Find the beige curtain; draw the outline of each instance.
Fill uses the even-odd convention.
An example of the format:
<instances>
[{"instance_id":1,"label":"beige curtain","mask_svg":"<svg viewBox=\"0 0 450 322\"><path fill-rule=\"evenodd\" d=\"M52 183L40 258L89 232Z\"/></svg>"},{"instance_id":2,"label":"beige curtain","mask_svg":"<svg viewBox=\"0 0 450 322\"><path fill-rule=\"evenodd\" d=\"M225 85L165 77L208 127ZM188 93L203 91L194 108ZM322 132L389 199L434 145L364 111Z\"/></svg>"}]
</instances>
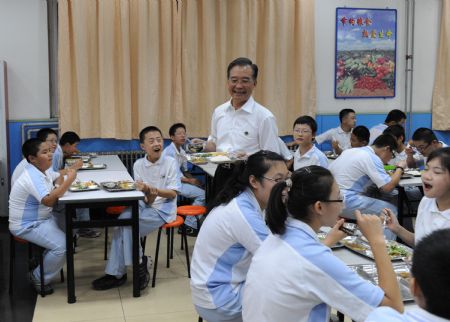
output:
<instances>
[{"instance_id":1,"label":"beige curtain","mask_svg":"<svg viewBox=\"0 0 450 322\"><path fill-rule=\"evenodd\" d=\"M185 122L191 136L208 136L212 110L229 98L226 88L226 69L229 62L238 56L248 56L261 68L254 96L256 100L270 109L275 114L281 135L290 133L293 119L302 114L315 114L314 35L314 1L306 0L178 0L168 0L59 0L59 92L60 126L62 131L74 130L84 137L119 138L124 139L135 138L142 127L152 124L160 127L166 136L168 127L175 122Z\"/></svg>"},{"instance_id":2,"label":"beige curtain","mask_svg":"<svg viewBox=\"0 0 450 322\"><path fill-rule=\"evenodd\" d=\"M432 100L432 128L435 130L450 130L450 120L449 116L450 110L450 0L443 0L442 3L441 20L440 37L437 62L436 67L435 83Z\"/></svg>"}]
</instances>

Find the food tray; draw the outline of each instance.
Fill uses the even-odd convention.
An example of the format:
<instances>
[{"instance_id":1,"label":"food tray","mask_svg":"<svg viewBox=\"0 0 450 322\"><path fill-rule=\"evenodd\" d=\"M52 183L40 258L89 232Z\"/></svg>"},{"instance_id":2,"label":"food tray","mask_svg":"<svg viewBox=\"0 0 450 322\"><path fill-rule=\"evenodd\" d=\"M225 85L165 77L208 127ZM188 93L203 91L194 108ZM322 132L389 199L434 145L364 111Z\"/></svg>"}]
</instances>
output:
<instances>
[{"instance_id":1,"label":"food tray","mask_svg":"<svg viewBox=\"0 0 450 322\"><path fill-rule=\"evenodd\" d=\"M111 192L130 191L136 190L135 183L131 181L109 181L107 182L101 182L101 185L104 190Z\"/></svg>"},{"instance_id":2,"label":"food tray","mask_svg":"<svg viewBox=\"0 0 450 322\"><path fill-rule=\"evenodd\" d=\"M81 158L84 163L89 162L91 160L91 156L89 155L71 155L71 156L65 159L65 160L67 164L72 163L73 163Z\"/></svg>"},{"instance_id":3,"label":"food tray","mask_svg":"<svg viewBox=\"0 0 450 322\"><path fill-rule=\"evenodd\" d=\"M94 164L90 162L88 163L84 163L82 167L78 170L95 170L106 169L107 165L105 164Z\"/></svg>"},{"instance_id":4,"label":"food tray","mask_svg":"<svg viewBox=\"0 0 450 322\"><path fill-rule=\"evenodd\" d=\"M414 298L410 291L409 285L410 269L405 263L401 262L401 263L393 263L394 272L396 273L402 297L404 302L414 301ZM364 279L369 281L377 286L379 284L378 280L378 276L375 264L361 264L359 265L349 265L349 268L354 271L360 276Z\"/></svg>"},{"instance_id":5,"label":"food tray","mask_svg":"<svg viewBox=\"0 0 450 322\"><path fill-rule=\"evenodd\" d=\"M370 245L364 241L360 238L354 236L350 236L342 240L343 245L347 248L359 254L369 258L374 259L373 254L371 250ZM412 255L412 249L406 246L395 241L388 240L386 243L389 255L392 261L398 260L402 260L402 258L407 257Z\"/></svg>"},{"instance_id":6,"label":"food tray","mask_svg":"<svg viewBox=\"0 0 450 322\"><path fill-rule=\"evenodd\" d=\"M317 236L322 243L325 239L327 235L327 234L328 233L320 231L322 232L317 233ZM341 242L337 242L337 243L331 246L330 248L333 249L339 248L344 246Z\"/></svg>"},{"instance_id":7,"label":"food tray","mask_svg":"<svg viewBox=\"0 0 450 322\"><path fill-rule=\"evenodd\" d=\"M99 184L93 181L88 181L82 182L78 181L80 182L75 182L69 187L69 191L74 192L82 192L99 190L100 188Z\"/></svg>"}]
</instances>

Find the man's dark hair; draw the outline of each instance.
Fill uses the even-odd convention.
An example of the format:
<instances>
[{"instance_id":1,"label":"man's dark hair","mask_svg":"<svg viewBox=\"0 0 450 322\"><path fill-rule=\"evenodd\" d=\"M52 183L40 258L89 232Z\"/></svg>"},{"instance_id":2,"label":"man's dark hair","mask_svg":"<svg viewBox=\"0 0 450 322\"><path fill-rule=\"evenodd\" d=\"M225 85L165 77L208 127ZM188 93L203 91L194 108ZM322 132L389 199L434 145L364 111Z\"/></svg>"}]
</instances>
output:
<instances>
[{"instance_id":1,"label":"man's dark hair","mask_svg":"<svg viewBox=\"0 0 450 322\"><path fill-rule=\"evenodd\" d=\"M72 145L81 141L80 137L75 132L69 131L67 132L65 132L61 137L59 141L60 145L63 146L67 143L68 143L71 145Z\"/></svg>"},{"instance_id":2,"label":"man's dark hair","mask_svg":"<svg viewBox=\"0 0 450 322\"><path fill-rule=\"evenodd\" d=\"M146 127L140 131L139 135L139 139L140 143L144 143L145 137L145 135L149 132L159 132L161 134L161 138L163 135L161 131L158 127L154 126L148 126Z\"/></svg>"},{"instance_id":3,"label":"man's dark hair","mask_svg":"<svg viewBox=\"0 0 450 322\"><path fill-rule=\"evenodd\" d=\"M430 143L436 140L437 142L437 138L436 136L432 130L428 128L419 128L413 133L412 140L415 141L423 141L427 143Z\"/></svg>"},{"instance_id":4,"label":"man's dark hair","mask_svg":"<svg viewBox=\"0 0 450 322\"><path fill-rule=\"evenodd\" d=\"M317 124L315 120L310 116L305 115L299 117L294 121L293 128L298 124L304 124L308 125L311 129L312 130L312 134L315 134L317 130Z\"/></svg>"},{"instance_id":5,"label":"man's dark hair","mask_svg":"<svg viewBox=\"0 0 450 322\"><path fill-rule=\"evenodd\" d=\"M450 294L449 290L450 284L450 276L449 272L450 262L450 229L441 229L433 232L422 239L416 246L414 250L412 269L412 274L421 290L425 299L426 305L425 310L442 318L450 319Z\"/></svg>"},{"instance_id":6,"label":"man's dark hair","mask_svg":"<svg viewBox=\"0 0 450 322\"><path fill-rule=\"evenodd\" d=\"M54 130L50 128L42 128L37 132L36 137L43 141L46 141L47 137L51 134L58 136L57 132Z\"/></svg>"},{"instance_id":7,"label":"man's dark hair","mask_svg":"<svg viewBox=\"0 0 450 322\"><path fill-rule=\"evenodd\" d=\"M22 153L28 162L30 162L29 157L32 156L36 156L39 151L40 145L45 142L38 138L31 138L24 142L22 146Z\"/></svg>"},{"instance_id":8,"label":"man's dark hair","mask_svg":"<svg viewBox=\"0 0 450 322\"><path fill-rule=\"evenodd\" d=\"M378 136L372 144L378 148L380 148L388 146L389 147L391 151L396 151L398 146L396 141L395 137L389 134L383 134L379 136Z\"/></svg>"},{"instance_id":9,"label":"man's dark hair","mask_svg":"<svg viewBox=\"0 0 450 322\"><path fill-rule=\"evenodd\" d=\"M400 125L396 124L386 128L383 132L383 134L389 134L393 136L397 139L398 139L401 137L403 137L403 142L405 142L405 129Z\"/></svg>"},{"instance_id":10,"label":"man's dark hair","mask_svg":"<svg viewBox=\"0 0 450 322\"><path fill-rule=\"evenodd\" d=\"M402 111L397 109L393 109L395 110L392 110L388 113L386 118L385 121L386 124L393 121L397 123L401 121L402 119L406 119L407 118L406 114Z\"/></svg>"},{"instance_id":11,"label":"man's dark hair","mask_svg":"<svg viewBox=\"0 0 450 322\"><path fill-rule=\"evenodd\" d=\"M227 72L227 77L229 80L230 76L230 72L233 67L238 66L249 66L251 67L253 72L252 75L254 81L258 80L257 79L258 73L258 66L251 61L250 59L243 57L239 57L234 60L228 65Z\"/></svg>"},{"instance_id":12,"label":"man's dark hair","mask_svg":"<svg viewBox=\"0 0 450 322\"><path fill-rule=\"evenodd\" d=\"M172 125L169 129L169 136L174 136L176 131L179 128L183 128L186 132L186 128L184 124L182 123L176 123Z\"/></svg>"},{"instance_id":13,"label":"man's dark hair","mask_svg":"<svg viewBox=\"0 0 450 322\"><path fill-rule=\"evenodd\" d=\"M339 119L341 124L343 119L343 118L347 116L347 115L351 113L355 113L356 112L352 109L342 109L339 113Z\"/></svg>"},{"instance_id":14,"label":"man's dark hair","mask_svg":"<svg viewBox=\"0 0 450 322\"><path fill-rule=\"evenodd\" d=\"M356 126L352 131L352 132L358 139L361 142L365 141L368 144L370 140L370 132L368 128L362 125L358 126Z\"/></svg>"}]
</instances>

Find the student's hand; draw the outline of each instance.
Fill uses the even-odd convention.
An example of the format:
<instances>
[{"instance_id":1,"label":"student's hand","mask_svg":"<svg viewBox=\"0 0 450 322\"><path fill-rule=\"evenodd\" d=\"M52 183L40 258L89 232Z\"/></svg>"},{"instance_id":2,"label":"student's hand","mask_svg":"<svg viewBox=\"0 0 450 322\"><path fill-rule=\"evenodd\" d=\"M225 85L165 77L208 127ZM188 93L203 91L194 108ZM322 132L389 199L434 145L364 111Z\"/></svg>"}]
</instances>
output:
<instances>
[{"instance_id":1,"label":"student's hand","mask_svg":"<svg viewBox=\"0 0 450 322\"><path fill-rule=\"evenodd\" d=\"M412 146L408 145L405 149L405 154L409 157L414 157L412 156L416 153L415 152Z\"/></svg>"},{"instance_id":2,"label":"student's hand","mask_svg":"<svg viewBox=\"0 0 450 322\"><path fill-rule=\"evenodd\" d=\"M77 160L69 167L70 169L79 170L81 167L82 169L83 163L82 159L78 159L80 160Z\"/></svg>"},{"instance_id":3,"label":"student's hand","mask_svg":"<svg viewBox=\"0 0 450 322\"><path fill-rule=\"evenodd\" d=\"M361 232L367 239L370 243L378 239L382 240L384 243L384 238L381 221L377 215L363 214L358 210L356 210L355 213L357 224Z\"/></svg>"},{"instance_id":4,"label":"student's hand","mask_svg":"<svg viewBox=\"0 0 450 322\"><path fill-rule=\"evenodd\" d=\"M407 164L406 160L400 160L397 164L396 166L399 167L403 168L403 170L406 169L407 165Z\"/></svg>"},{"instance_id":5,"label":"student's hand","mask_svg":"<svg viewBox=\"0 0 450 322\"><path fill-rule=\"evenodd\" d=\"M70 183L72 183L76 178L77 174L76 170L72 169L68 168L70 169L67 169L66 174L67 178L65 179Z\"/></svg>"},{"instance_id":6,"label":"student's hand","mask_svg":"<svg viewBox=\"0 0 450 322\"><path fill-rule=\"evenodd\" d=\"M332 147L336 152L336 150L340 150L339 143L337 140L332 140Z\"/></svg>"},{"instance_id":7,"label":"student's hand","mask_svg":"<svg viewBox=\"0 0 450 322\"><path fill-rule=\"evenodd\" d=\"M400 225L397 218L390 208L384 208L381 213L380 218L382 220L384 219L385 226L390 230L395 233L397 234L401 226Z\"/></svg>"},{"instance_id":8,"label":"student's hand","mask_svg":"<svg viewBox=\"0 0 450 322\"><path fill-rule=\"evenodd\" d=\"M340 218L328 233L326 237L322 243L330 247L332 246L342 239L348 236L345 232L341 231L340 228L346 220L344 218Z\"/></svg>"},{"instance_id":9,"label":"student's hand","mask_svg":"<svg viewBox=\"0 0 450 322\"><path fill-rule=\"evenodd\" d=\"M198 179L194 178L186 178L188 183L192 185L194 185L200 187L203 185L201 183Z\"/></svg>"},{"instance_id":10,"label":"student's hand","mask_svg":"<svg viewBox=\"0 0 450 322\"><path fill-rule=\"evenodd\" d=\"M146 184L141 180L136 180L135 182L135 186L138 191L141 191L145 193L144 190L145 188L146 190Z\"/></svg>"}]
</instances>

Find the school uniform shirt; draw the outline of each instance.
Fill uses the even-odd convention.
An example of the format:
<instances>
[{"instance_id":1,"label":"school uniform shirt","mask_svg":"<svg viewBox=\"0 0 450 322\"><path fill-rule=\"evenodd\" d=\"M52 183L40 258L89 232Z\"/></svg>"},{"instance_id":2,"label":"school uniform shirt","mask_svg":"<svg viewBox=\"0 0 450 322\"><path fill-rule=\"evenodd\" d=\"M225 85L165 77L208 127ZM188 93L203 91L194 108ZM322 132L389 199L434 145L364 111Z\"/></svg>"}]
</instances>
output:
<instances>
[{"instance_id":1,"label":"school uniform shirt","mask_svg":"<svg viewBox=\"0 0 450 322\"><path fill-rule=\"evenodd\" d=\"M429 198L424 196L421 201L418 208L417 212L417 216L415 224L415 242L416 246L421 239L430 234L434 231L441 229L450 228L450 208L443 211L440 211L437 206L435 198Z\"/></svg>"},{"instance_id":2,"label":"school uniform shirt","mask_svg":"<svg viewBox=\"0 0 450 322\"><path fill-rule=\"evenodd\" d=\"M344 263L333 254L330 248L325 246L318 240L317 235L310 226L301 221L289 217L286 221L286 232L282 235L270 235L262 244L254 256L248 272L245 288L243 294L243 320L247 322L271 322L276 321L291 322L328 322L330 318L330 306L358 321L363 321L372 310L381 303L384 297L384 293L382 289L361 278Z\"/></svg>"},{"instance_id":3,"label":"school uniform shirt","mask_svg":"<svg viewBox=\"0 0 450 322\"><path fill-rule=\"evenodd\" d=\"M42 221L48 219L51 215L53 208L45 206L41 203L42 199L52 191L54 186L53 182L59 177L59 173L46 171L45 175L32 164L28 164L21 175L12 187L9 200L9 229L13 231L18 231L28 227L37 221Z\"/></svg>"},{"instance_id":4,"label":"school uniform shirt","mask_svg":"<svg viewBox=\"0 0 450 322\"><path fill-rule=\"evenodd\" d=\"M416 163L416 167L421 167L426 165L427 161L427 157L425 156L421 153L415 148L414 149L416 152L413 156ZM439 141L440 145L441 143L441 148L448 147L448 145L442 141Z\"/></svg>"},{"instance_id":5,"label":"school uniform shirt","mask_svg":"<svg viewBox=\"0 0 450 322\"><path fill-rule=\"evenodd\" d=\"M180 178L184 176L182 171L187 171L187 155L185 151L181 146L179 151L173 142L163 150L163 152L162 156L168 156L174 158L177 163L177 171Z\"/></svg>"},{"instance_id":6,"label":"school uniform shirt","mask_svg":"<svg viewBox=\"0 0 450 322\"><path fill-rule=\"evenodd\" d=\"M162 157L162 156L154 163L150 162L145 154L145 157L137 160L134 164L133 168L134 174L134 179L143 181L143 182L159 189L167 189L179 192L181 188L180 181L177 174L177 162L172 158L168 156ZM143 207L151 207L160 210L161 217L167 222L170 222L176 219L177 201L177 197L170 199L158 196L152 204L148 205L143 201L139 201L142 208Z\"/></svg>"},{"instance_id":7,"label":"school uniform shirt","mask_svg":"<svg viewBox=\"0 0 450 322\"><path fill-rule=\"evenodd\" d=\"M450 320L436 316L437 315L432 314L421 308L415 308L406 312L402 314L395 310L389 307L379 307L370 313L365 322L387 322L385 321L394 322L445 322Z\"/></svg>"},{"instance_id":8,"label":"school uniform shirt","mask_svg":"<svg viewBox=\"0 0 450 322\"><path fill-rule=\"evenodd\" d=\"M22 174L28 164L29 164L25 157L23 158L20 163L16 166L11 177L11 188L17 180Z\"/></svg>"},{"instance_id":9,"label":"school uniform shirt","mask_svg":"<svg viewBox=\"0 0 450 322\"><path fill-rule=\"evenodd\" d=\"M350 140L351 136L351 130L350 132L346 132L339 126L340 127L333 128L315 137L315 139L318 144L322 144L323 142L330 141L330 142L334 141L338 141L339 147L343 150L345 150L351 148L351 144Z\"/></svg>"},{"instance_id":10,"label":"school uniform shirt","mask_svg":"<svg viewBox=\"0 0 450 322\"><path fill-rule=\"evenodd\" d=\"M275 117L268 109L258 103L251 96L242 107L237 110L231 105L231 100L217 107L213 112L211 124L211 134L208 139L216 144L216 151L243 151L252 154L260 150L269 150L280 154L278 139L278 130Z\"/></svg>"},{"instance_id":11,"label":"school uniform shirt","mask_svg":"<svg viewBox=\"0 0 450 322\"><path fill-rule=\"evenodd\" d=\"M292 159L293 158L293 154L292 153L288 148L285 142L280 138L278 138L279 145L280 149L280 155L287 161Z\"/></svg>"},{"instance_id":12,"label":"school uniform shirt","mask_svg":"<svg viewBox=\"0 0 450 322\"><path fill-rule=\"evenodd\" d=\"M390 165L397 165L400 161L405 160L407 159L407 155L405 151L406 150L404 150L399 153L396 151L394 151L395 158L391 159L388 163Z\"/></svg>"},{"instance_id":13,"label":"school uniform shirt","mask_svg":"<svg viewBox=\"0 0 450 322\"><path fill-rule=\"evenodd\" d=\"M391 180L390 176L386 173L382 160L377 156L371 146L367 146L359 148L354 148L346 150L335 160L330 164L329 168L341 190L346 198L364 194L368 186L369 186L373 183L379 188L390 182ZM345 202L346 207L352 206L347 204L347 199Z\"/></svg>"},{"instance_id":14,"label":"school uniform shirt","mask_svg":"<svg viewBox=\"0 0 450 322\"><path fill-rule=\"evenodd\" d=\"M57 172L65 167L63 162L64 160L64 155L61 146L58 144L53 154L52 161L52 167L55 172Z\"/></svg>"},{"instance_id":15,"label":"school uniform shirt","mask_svg":"<svg viewBox=\"0 0 450 322\"><path fill-rule=\"evenodd\" d=\"M315 146L313 144L312 148L302 155L300 153L300 148L298 148L296 152L294 154L294 170L296 170L300 168L312 165L316 165L321 166L325 168L328 168L328 160L325 154L321 151Z\"/></svg>"},{"instance_id":16,"label":"school uniform shirt","mask_svg":"<svg viewBox=\"0 0 450 322\"><path fill-rule=\"evenodd\" d=\"M214 208L206 217L196 241L191 264L191 292L194 305L208 309L218 309L231 315L241 311L241 293L246 277L251 258L262 242L268 236L269 231L264 221L261 209L252 191L247 189L228 203Z\"/></svg>"},{"instance_id":17,"label":"school uniform shirt","mask_svg":"<svg viewBox=\"0 0 450 322\"><path fill-rule=\"evenodd\" d=\"M369 145L372 145L376 138L382 134L384 130L388 127L386 124L382 123L383 124L379 124L373 127L369 130L370 134L370 138Z\"/></svg>"}]
</instances>

